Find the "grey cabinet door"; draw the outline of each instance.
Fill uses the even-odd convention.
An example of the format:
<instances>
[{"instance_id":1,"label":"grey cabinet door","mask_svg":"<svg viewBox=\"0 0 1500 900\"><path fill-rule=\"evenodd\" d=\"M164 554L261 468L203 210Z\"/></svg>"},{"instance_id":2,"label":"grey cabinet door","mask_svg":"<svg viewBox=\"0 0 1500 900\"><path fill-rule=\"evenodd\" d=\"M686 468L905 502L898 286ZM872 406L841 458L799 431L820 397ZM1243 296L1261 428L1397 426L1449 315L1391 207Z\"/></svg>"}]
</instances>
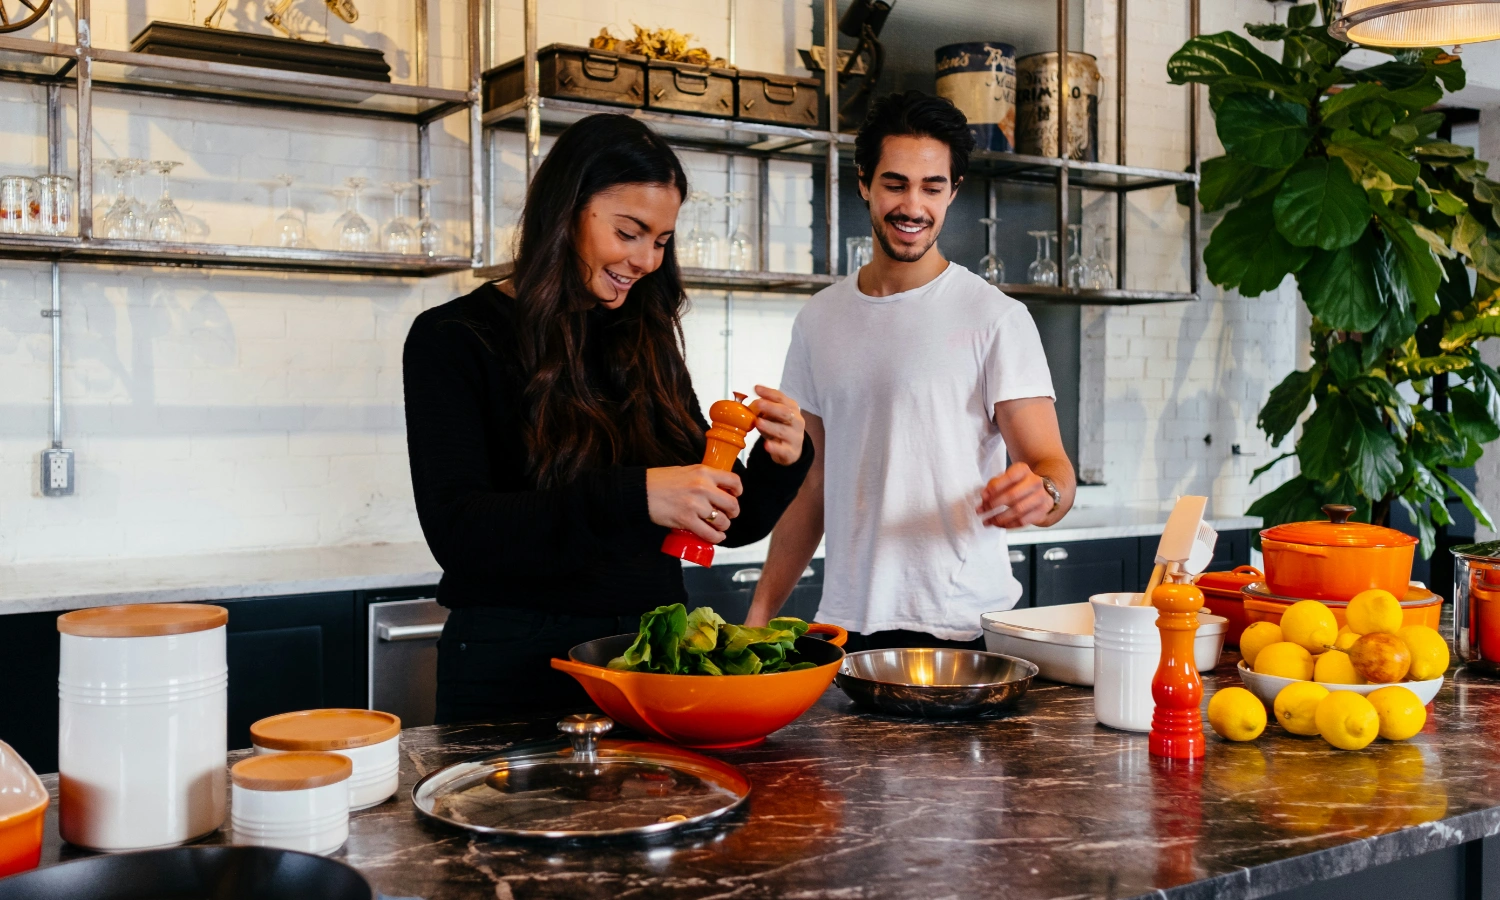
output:
<instances>
[{"instance_id":1,"label":"grey cabinet door","mask_svg":"<svg viewBox=\"0 0 1500 900\"><path fill-rule=\"evenodd\" d=\"M1139 544L1136 538L1113 539L1034 545L1034 606L1045 606L1086 601L1091 595L1100 593L1139 590Z\"/></svg>"}]
</instances>

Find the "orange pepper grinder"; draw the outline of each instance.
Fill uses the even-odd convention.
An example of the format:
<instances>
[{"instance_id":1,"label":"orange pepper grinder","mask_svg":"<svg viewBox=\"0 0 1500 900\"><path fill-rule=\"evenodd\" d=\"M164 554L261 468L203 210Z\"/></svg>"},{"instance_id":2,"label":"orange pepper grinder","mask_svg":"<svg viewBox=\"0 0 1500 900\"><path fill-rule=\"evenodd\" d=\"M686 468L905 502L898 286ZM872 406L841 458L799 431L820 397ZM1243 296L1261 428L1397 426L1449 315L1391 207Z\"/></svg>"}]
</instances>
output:
<instances>
[{"instance_id":1,"label":"orange pepper grinder","mask_svg":"<svg viewBox=\"0 0 1500 900\"><path fill-rule=\"evenodd\" d=\"M1197 613L1205 601L1200 589L1190 584L1165 583L1158 586L1152 594L1152 603L1159 612L1157 624L1160 631L1162 652L1160 663L1152 682L1152 695L1155 703L1149 740L1150 755L1178 759L1193 759L1205 756L1205 745L1200 708L1204 686L1194 661L1194 642L1199 622Z\"/></svg>"},{"instance_id":2,"label":"orange pepper grinder","mask_svg":"<svg viewBox=\"0 0 1500 900\"><path fill-rule=\"evenodd\" d=\"M707 443L702 465L724 471L731 471L740 451L746 447L745 437L754 426L757 414L743 403L747 395L735 391L735 400L721 400L710 406L709 415L713 426L707 431ZM665 553L705 567L712 565L715 545L705 542L689 531L674 528L665 539L661 549Z\"/></svg>"}]
</instances>

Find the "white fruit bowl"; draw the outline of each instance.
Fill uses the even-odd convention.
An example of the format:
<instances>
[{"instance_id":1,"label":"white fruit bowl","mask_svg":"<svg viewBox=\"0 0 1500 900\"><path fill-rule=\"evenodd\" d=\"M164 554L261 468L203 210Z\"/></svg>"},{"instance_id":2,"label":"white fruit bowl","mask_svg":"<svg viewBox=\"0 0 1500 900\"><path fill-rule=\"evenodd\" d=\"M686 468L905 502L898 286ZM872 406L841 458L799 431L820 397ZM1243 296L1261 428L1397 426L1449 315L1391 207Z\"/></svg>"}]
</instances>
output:
<instances>
[{"instance_id":1,"label":"white fruit bowl","mask_svg":"<svg viewBox=\"0 0 1500 900\"><path fill-rule=\"evenodd\" d=\"M1255 673L1246 667L1242 659L1237 666L1237 671L1244 685L1266 704L1271 705L1280 691L1298 680L1282 677ZM1443 684L1444 679L1440 677L1431 680L1402 682L1396 685L1410 689L1424 706L1431 702ZM1330 691L1351 691L1365 696L1381 688L1393 686L1388 684L1375 684L1355 685L1319 683Z\"/></svg>"}]
</instances>

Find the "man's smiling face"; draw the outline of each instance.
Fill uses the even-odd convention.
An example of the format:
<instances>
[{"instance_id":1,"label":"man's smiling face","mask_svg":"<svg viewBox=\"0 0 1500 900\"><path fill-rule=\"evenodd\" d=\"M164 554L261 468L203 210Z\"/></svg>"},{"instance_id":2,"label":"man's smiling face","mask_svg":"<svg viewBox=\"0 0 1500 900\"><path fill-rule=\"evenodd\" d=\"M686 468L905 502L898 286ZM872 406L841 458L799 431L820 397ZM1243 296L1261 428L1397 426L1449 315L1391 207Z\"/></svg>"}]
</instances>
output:
<instances>
[{"instance_id":1,"label":"man's smiling face","mask_svg":"<svg viewBox=\"0 0 1500 900\"><path fill-rule=\"evenodd\" d=\"M868 202L874 236L887 256L901 262L917 262L934 245L941 231L948 208L956 195L957 184L951 177L951 152L944 142L930 137L901 135L884 138L879 160L868 182L860 181L861 196Z\"/></svg>"}]
</instances>

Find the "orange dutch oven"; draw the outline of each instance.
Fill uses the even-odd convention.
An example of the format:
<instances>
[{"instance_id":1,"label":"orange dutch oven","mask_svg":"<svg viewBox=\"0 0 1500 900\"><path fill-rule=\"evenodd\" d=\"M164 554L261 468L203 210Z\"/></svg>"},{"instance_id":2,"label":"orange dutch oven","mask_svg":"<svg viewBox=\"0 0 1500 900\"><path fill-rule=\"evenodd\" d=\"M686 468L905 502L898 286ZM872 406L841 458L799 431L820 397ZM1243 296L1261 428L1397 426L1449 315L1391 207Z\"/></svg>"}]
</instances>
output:
<instances>
[{"instance_id":1,"label":"orange dutch oven","mask_svg":"<svg viewBox=\"0 0 1500 900\"><path fill-rule=\"evenodd\" d=\"M813 623L807 633L829 635L826 641L804 635L794 645L800 660L817 663L813 668L770 674L710 676L704 675L670 675L609 669L608 661L622 654L636 638L635 634L619 635L579 644L570 650L568 660L552 659L552 667L576 677L594 702L607 716L640 732L691 748L720 749L754 744L796 719L816 702L832 682L843 659L847 632L836 625Z\"/></svg>"},{"instance_id":2,"label":"orange dutch oven","mask_svg":"<svg viewBox=\"0 0 1500 900\"><path fill-rule=\"evenodd\" d=\"M1406 594L1410 579L1417 538L1393 529L1348 521L1355 510L1352 506L1327 505L1322 508L1330 521L1285 523L1261 531L1266 586L1272 593L1287 597L1346 601L1364 590L1380 588L1400 598Z\"/></svg>"}]
</instances>

